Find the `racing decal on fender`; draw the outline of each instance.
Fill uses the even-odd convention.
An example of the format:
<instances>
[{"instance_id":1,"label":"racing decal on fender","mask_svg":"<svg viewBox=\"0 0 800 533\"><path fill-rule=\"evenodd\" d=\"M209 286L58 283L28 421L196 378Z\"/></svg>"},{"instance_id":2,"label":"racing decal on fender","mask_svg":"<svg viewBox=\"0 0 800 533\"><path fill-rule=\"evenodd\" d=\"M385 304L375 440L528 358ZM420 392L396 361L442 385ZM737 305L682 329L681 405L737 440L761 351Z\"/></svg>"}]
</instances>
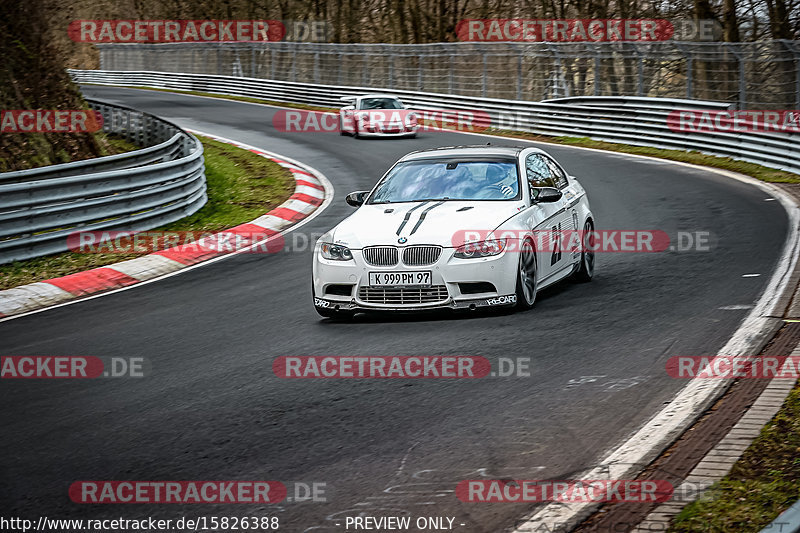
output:
<instances>
[{"instance_id":1,"label":"racing decal on fender","mask_svg":"<svg viewBox=\"0 0 800 533\"><path fill-rule=\"evenodd\" d=\"M314 298L314 305L318 307L324 308L328 308L331 304L327 301L318 298Z\"/></svg>"},{"instance_id":2,"label":"racing decal on fender","mask_svg":"<svg viewBox=\"0 0 800 533\"><path fill-rule=\"evenodd\" d=\"M516 295L506 295L504 296L500 296L495 298L487 299L486 301L488 305L494 305L515 304L517 300Z\"/></svg>"}]
</instances>

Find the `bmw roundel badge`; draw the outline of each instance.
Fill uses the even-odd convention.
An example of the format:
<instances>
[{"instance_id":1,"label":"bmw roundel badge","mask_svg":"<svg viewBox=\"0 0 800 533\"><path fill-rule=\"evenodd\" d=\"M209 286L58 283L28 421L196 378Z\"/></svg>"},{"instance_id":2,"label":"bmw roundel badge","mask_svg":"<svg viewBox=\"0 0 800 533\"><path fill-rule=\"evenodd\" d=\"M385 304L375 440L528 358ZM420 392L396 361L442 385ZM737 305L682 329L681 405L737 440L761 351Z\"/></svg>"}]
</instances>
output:
<instances>
[{"instance_id":1,"label":"bmw roundel badge","mask_svg":"<svg viewBox=\"0 0 800 533\"><path fill-rule=\"evenodd\" d=\"M401 237L398 239L398 243L401 244L405 244L407 242L407 238L403 237Z\"/></svg>"}]
</instances>

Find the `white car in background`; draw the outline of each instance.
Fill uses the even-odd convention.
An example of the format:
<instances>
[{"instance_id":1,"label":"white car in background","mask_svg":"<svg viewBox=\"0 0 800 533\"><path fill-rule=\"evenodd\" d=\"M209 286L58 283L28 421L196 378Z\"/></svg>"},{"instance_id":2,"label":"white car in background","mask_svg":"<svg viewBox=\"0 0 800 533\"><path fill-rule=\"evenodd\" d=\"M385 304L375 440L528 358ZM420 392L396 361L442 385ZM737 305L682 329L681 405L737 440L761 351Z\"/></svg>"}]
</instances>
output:
<instances>
[{"instance_id":1,"label":"white car in background","mask_svg":"<svg viewBox=\"0 0 800 533\"><path fill-rule=\"evenodd\" d=\"M339 110L339 125L341 135L352 135L356 137L415 137L418 128L417 114L408 108L395 96L383 94L369 94L360 96L351 96L340 98L346 105Z\"/></svg>"},{"instance_id":2,"label":"white car in background","mask_svg":"<svg viewBox=\"0 0 800 533\"><path fill-rule=\"evenodd\" d=\"M313 303L320 316L348 318L361 311L400 311L442 308L475 310L480 307L515 306L524 310L533 306L538 291L569 276L581 281L590 281L594 271L594 233L594 221L583 186L544 151L530 147L473 146L441 148L410 153L399 160L371 190L348 194L347 203L360 208L316 241L313 262ZM588 240L567 251L560 245L542 246L537 234L557 239L565 230Z\"/></svg>"}]
</instances>

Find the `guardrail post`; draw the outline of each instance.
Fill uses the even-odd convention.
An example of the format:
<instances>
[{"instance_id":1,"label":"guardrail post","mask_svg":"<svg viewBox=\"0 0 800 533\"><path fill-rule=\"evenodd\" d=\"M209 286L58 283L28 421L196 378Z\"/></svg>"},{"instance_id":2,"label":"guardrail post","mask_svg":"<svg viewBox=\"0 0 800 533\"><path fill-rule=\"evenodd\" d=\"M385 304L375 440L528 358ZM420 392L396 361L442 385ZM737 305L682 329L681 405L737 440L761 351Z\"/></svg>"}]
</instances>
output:
<instances>
[{"instance_id":1,"label":"guardrail post","mask_svg":"<svg viewBox=\"0 0 800 533\"><path fill-rule=\"evenodd\" d=\"M388 57L388 65L387 69L388 81L388 88L394 89L394 54L389 50Z\"/></svg>"},{"instance_id":2,"label":"guardrail post","mask_svg":"<svg viewBox=\"0 0 800 533\"><path fill-rule=\"evenodd\" d=\"M746 84L744 66L744 59L740 52L733 46L727 46L730 50L732 55L736 58L737 63L738 81L738 103L739 109L747 109L746 90ZM730 45L730 43L725 43L725 45Z\"/></svg>"},{"instance_id":3,"label":"guardrail post","mask_svg":"<svg viewBox=\"0 0 800 533\"><path fill-rule=\"evenodd\" d=\"M448 58L448 90L449 94L453 94L455 89L454 88L454 71L455 67L454 63L455 61L456 55L450 55Z\"/></svg>"},{"instance_id":4,"label":"guardrail post","mask_svg":"<svg viewBox=\"0 0 800 533\"><path fill-rule=\"evenodd\" d=\"M600 96L601 92L600 87L600 77L601 65L599 53L596 49L595 51L594 58L594 79L593 96Z\"/></svg>"},{"instance_id":5,"label":"guardrail post","mask_svg":"<svg viewBox=\"0 0 800 533\"><path fill-rule=\"evenodd\" d=\"M746 108L747 104L747 86L746 81L744 59L741 55L737 54L738 56L738 71L739 93L739 99L740 109Z\"/></svg>"},{"instance_id":6,"label":"guardrail post","mask_svg":"<svg viewBox=\"0 0 800 533\"><path fill-rule=\"evenodd\" d=\"M555 82L555 86L559 92L560 90L559 83L563 69L564 71L560 52L555 47L550 44L546 44L547 48L555 59L556 68L556 72L554 78ZM560 97L561 95L554 92L553 97ZM565 89L565 94L562 96L568 96Z\"/></svg>"},{"instance_id":7,"label":"guardrail post","mask_svg":"<svg viewBox=\"0 0 800 533\"><path fill-rule=\"evenodd\" d=\"M644 96L644 59L637 47L633 49L637 57L637 96Z\"/></svg>"},{"instance_id":8,"label":"guardrail post","mask_svg":"<svg viewBox=\"0 0 800 533\"><path fill-rule=\"evenodd\" d=\"M294 82L295 81L296 81L296 49L295 47L292 48L291 63L291 69L290 80Z\"/></svg>"},{"instance_id":9,"label":"guardrail post","mask_svg":"<svg viewBox=\"0 0 800 533\"><path fill-rule=\"evenodd\" d=\"M679 43L676 43L676 47L678 47L684 54L686 58L686 99L692 99L693 91L693 67L694 59L691 51Z\"/></svg>"},{"instance_id":10,"label":"guardrail post","mask_svg":"<svg viewBox=\"0 0 800 533\"><path fill-rule=\"evenodd\" d=\"M487 68L487 54L485 51L482 55L482 87L481 91L482 97L487 97L487 79L488 75Z\"/></svg>"},{"instance_id":11,"label":"guardrail post","mask_svg":"<svg viewBox=\"0 0 800 533\"><path fill-rule=\"evenodd\" d=\"M320 83L320 78L319 65L320 55L318 51L314 53L313 74L314 82L318 84Z\"/></svg>"},{"instance_id":12,"label":"guardrail post","mask_svg":"<svg viewBox=\"0 0 800 533\"><path fill-rule=\"evenodd\" d=\"M368 78L367 75L367 66L366 51L364 46L358 46L360 52L359 56L362 60L361 65L361 86L366 86Z\"/></svg>"},{"instance_id":13,"label":"guardrail post","mask_svg":"<svg viewBox=\"0 0 800 533\"><path fill-rule=\"evenodd\" d=\"M800 110L800 50L794 48L793 50L795 58L795 65L796 83L795 96L796 98L795 107Z\"/></svg>"},{"instance_id":14,"label":"guardrail post","mask_svg":"<svg viewBox=\"0 0 800 533\"><path fill-rule=\"evenodd\" d=\"M523 80L523 51L520 49L517 56L517 72L516 95L516 100L523 100L522 92L523 86L522 78Z\"/></svg>"},{"instance_id":15,"label":"guardrail post","mask_svg":"<svg viewBox=\"0 0 800 533\"><path fill-rule=\"evenodd\" d=\"M795 76L795 108L800 110L800 49L792 41L783 41L783 42L793 56L794 60Z\"/></svg>"},{"instance_id":16,"label":"guardrail post","mask_svg":"<svg viewBox=\"0 0 800 533\"><path fill-rule=\"evenodd\" d=\"M255 45L251 43L250 45L251 55L251 78L255 78L256 76L256 56Z\"/></svg>"},{"instance_id":17,"label":"guardrail post","mask_svg":"<svg viewBox=\"0 0 800 533\"><path fill-rule=\"evenodd\" d=\"M426 57L421 53L418 57L418 64L417 83L417 87L421 92L424 88L424 74L423 70L424 70L423 66L424 62L423 58Z\"/></svg>"}]
</instances>

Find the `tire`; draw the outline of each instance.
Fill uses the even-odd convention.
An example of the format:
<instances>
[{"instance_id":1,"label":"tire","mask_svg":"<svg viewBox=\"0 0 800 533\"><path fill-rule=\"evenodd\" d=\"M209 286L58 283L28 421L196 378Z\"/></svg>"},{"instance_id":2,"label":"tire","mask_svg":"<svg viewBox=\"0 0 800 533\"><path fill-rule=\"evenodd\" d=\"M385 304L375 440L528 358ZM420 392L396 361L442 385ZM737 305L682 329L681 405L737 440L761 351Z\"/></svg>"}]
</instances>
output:
<instances>
[{"instance_id":1,"label":"tire","mask_svg":"<svg viewBox=\"0 0 800 533\"><path fill-rule=\"evenodd\" d=\"M593 277L595 264L594 237L593 233L594 227L592 219L587 219L584 225L584 230L583 249L581 253L580 266L571 277L574 281L582 283L590 282Z\"/></svg>"},{"instance_id":2,"label":"tire","mask_svg":"<svg viewBox=\"0 0 800 533\"><path fill-rule=\"evenodd\" d=\"M525 310L532 308L535 302L537 289L538 290L536 257L535 250L531 241L527 239L522 245L519 255L519 265L517 271L516 291L517 301L516 305L518 309Z\"/></svg>"}]
</instances>

